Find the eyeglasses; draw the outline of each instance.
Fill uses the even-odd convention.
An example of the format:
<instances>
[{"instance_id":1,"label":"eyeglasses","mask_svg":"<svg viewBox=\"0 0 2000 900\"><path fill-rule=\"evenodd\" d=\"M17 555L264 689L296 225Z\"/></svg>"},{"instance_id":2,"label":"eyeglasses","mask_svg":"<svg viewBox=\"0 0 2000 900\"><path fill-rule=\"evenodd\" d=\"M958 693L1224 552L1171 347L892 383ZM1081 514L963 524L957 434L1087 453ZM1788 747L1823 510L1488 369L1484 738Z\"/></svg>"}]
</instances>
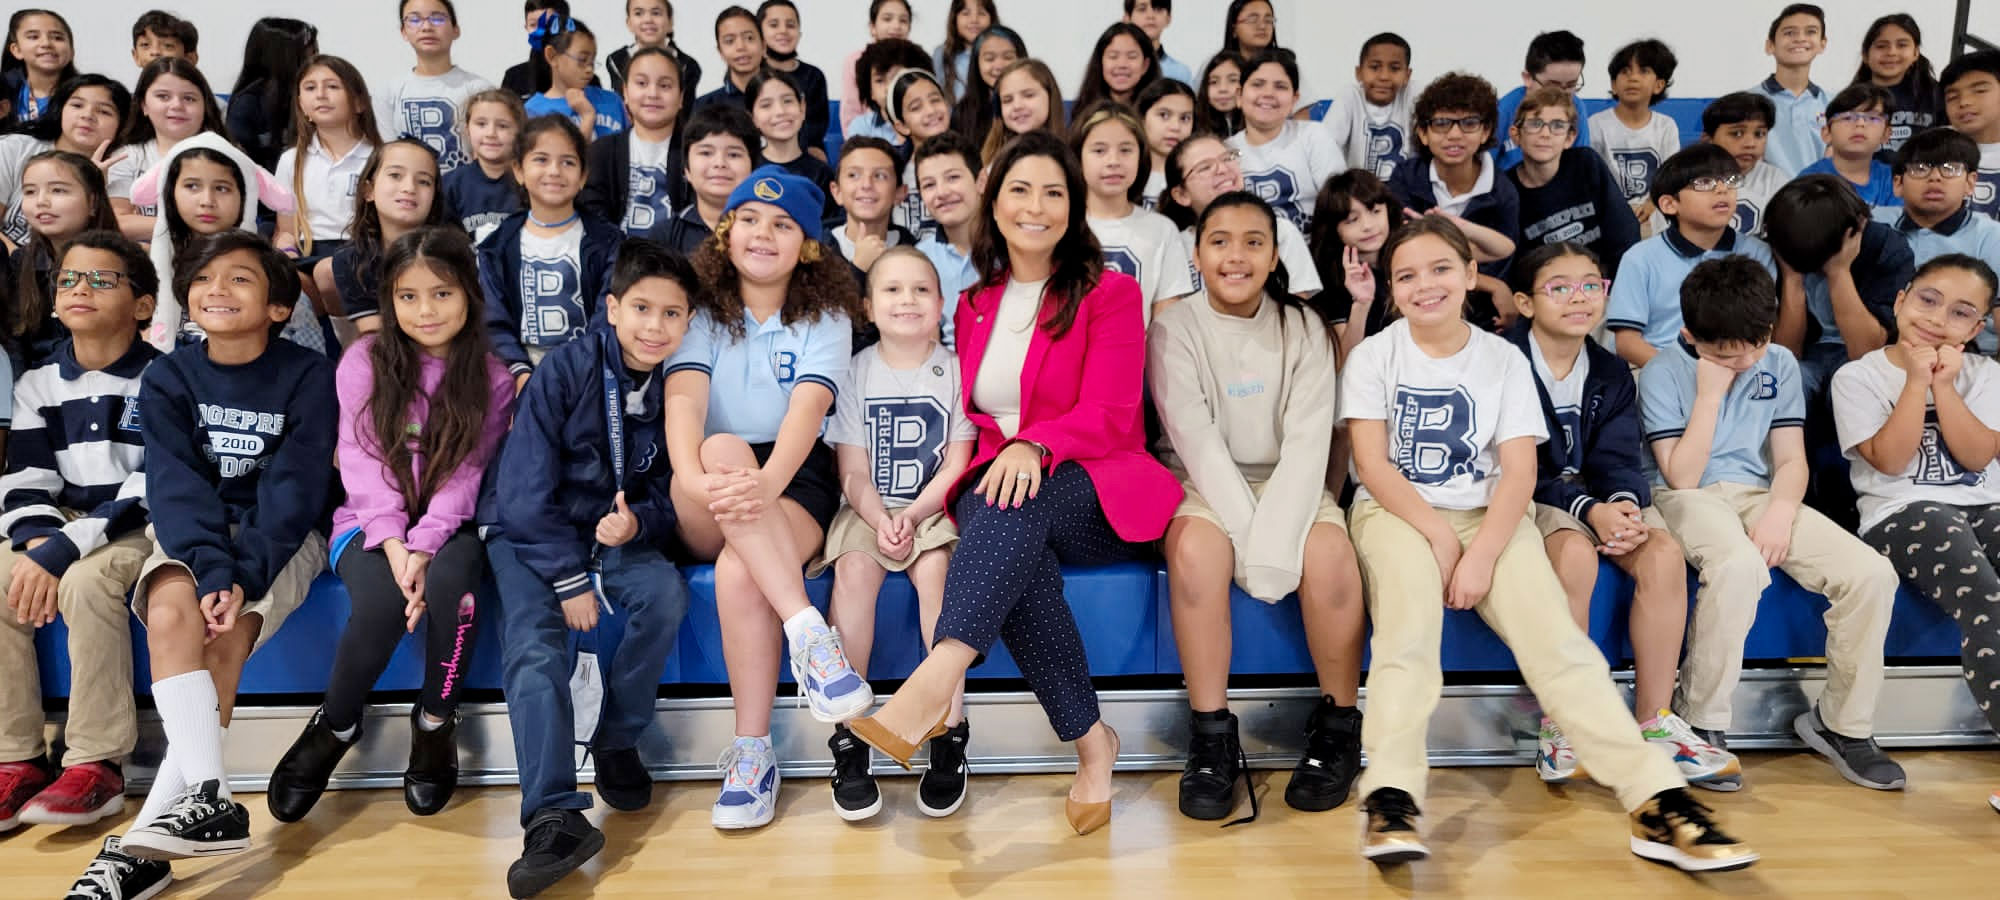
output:
<instances>
[{"instance_id":1,"label":"eyeglasses","mask_svg":"<svg viewBox=\"0 0 2000 900\"><path fill-rule=\"evenodd\" d=\"M1565 119L1554 120L1532 119L1525 119L1520 124L1521 130L1525 133L1538 133L1546 130L1549 134L1559 137L1567 134L1571 131L1572 123Z\"/></svg>"},{"instance_id":2,"label":"eyeglasses","mask_svg":"<svg viewBox=\"0 0 2000 900\"><path fill-rule=\"evenodd\" d=\"M594 69L597 56L591 55L580 55L565 53L559 54L587 69Z\"/></svg>"},{"instance_id":3,"label":"eyeglasses","mask_svg":"<svg viewBox=\"0 0 2000 900\"><path fill-rule=\"evenodd\" d=\"M1576 94L1585 84L1584 76L1580 76L1573 81L1557 82L1544 80L1538 76L1534 79L1536 84L1541 87L1561 90L1567 93Z\"/></svg>"},{"instance_id":4,"label":"eyeglasses","mask_svg":"<svg viewBox=\"0 0 2000 900\"><path fill-rule=\"evenodd\" d=\"M1222 154L1202 161L1186 171L1187 180L1205 179L1215 173L1220 166L1233 166L1239 163L1241 156L1240 151L1231 149Z\"/></svg>"},{"instance_id":5,"label":"eyeglasses","mask_svg":"<svg viewBox=\"0 0 2000 900\"><path fill-rule=\"evenodd\" d=\"M1275 24L1275 17L1271 15L1262 15L1248 14L1240 17L1235 21L1238 26L1256 27L1261 26L1267 27Z\"/></svg>"},{"instance_id":6,"label":"eyeglasses","mask_svg":"<svg viewBox=\"0 0 2000 900\"><path fill-rule=\"evenodd\" d=\"M55 284L58 289L66 291L75 289L79 284L86 283L94 290L106 290L115 289L128 278L125 272L114 270L84 270L62 269L56 273Z\"/></svg>"},{"instance_id":7,"label":"eyeglasses","mask_svg":"<svg viewBox=\"0 0 2000 900\"><path fill-rule=\"evenodd\" d=\"M1723 176L1700 176L1693 179L1688 183L1688 188L1697 192L1706 193L1714 192L1726 187L1733 190L1739 188L1742 182L1741 176L1732 174Z\"/></svg>"},{"instance_id":8,"label":"eyeglasses","mask_svg":"<svg viewBox=\"0 0 2000 900\"><path fill-rule=\"evenodd\" d=\"M404 16L403 21L405 27L413 30L428 24L434 27L442 28L451 24L451 17L445 13L440 12L427 15L414 13Z\"/></svg>"},{"instance_id":9,"label":"eyeglasses","mask_svg":"<svg viewBox=\"0 0 2000 900\"><path fill-rule=\"evenodd\" d=\"M1888 117L1879 113L1853 112L1845 112L1831 117L1830 122L1854 125L1880 125L1886 123Z\"/></svg>"},{"instance_id":10,"label":"eyeglasses","mask_svg":"<svg viewBox=\"0 0 2000 900\"><path fill-rule=\"evenodd\" d=\"M1485 127L1485 121L1483 117L1475 115L1455 118L1447 117L1433 117L1424 123L1428 129L1440 132L1447 132L1455 128L1465 133L1475 132Z\"/></svg>"},{"instance_id":11,"label":"eyeglasses","mask_svg":"<svg viewBox=\"0 0 2000 900\"><path fill-rule=\"evenodd\" d=\"M1951 302L1932 289L1912 290L1908 295L1920 310L1932 313L1949 305L1948 316L1960 324L1968 324L1983 319L1983 314L1971 305L1963 302Z\"/></svg>"},{"instance_id":12,"label":"eyeglasses","mask_svg":"<svg viewBox=\"0 0 2000 900\"><path fill-rule=\"evenodd\" d=\"M1611 283L1609 279L1589 279L1578 281L1555 279L1543 284L1540 289L1541 293L1560 303L1566 303L1573 299L1579 290L1586 299L1602 299L1608 292Z\"/></svg>"},{"instance_id":13,"label":"eyeglasses","mask_svg":"<svg viewBox=\"0 0 2000 900\"><path fill-rule=\"evenodd\" d=\"M1913 162L1905 165L1904 175L1918 179L1926 179L1935 174L1948 179L1962 177L1968 172L1968 168L1964 163L1954 161L1936 164L1920 162Z\"/></svg>"}]
</instances>

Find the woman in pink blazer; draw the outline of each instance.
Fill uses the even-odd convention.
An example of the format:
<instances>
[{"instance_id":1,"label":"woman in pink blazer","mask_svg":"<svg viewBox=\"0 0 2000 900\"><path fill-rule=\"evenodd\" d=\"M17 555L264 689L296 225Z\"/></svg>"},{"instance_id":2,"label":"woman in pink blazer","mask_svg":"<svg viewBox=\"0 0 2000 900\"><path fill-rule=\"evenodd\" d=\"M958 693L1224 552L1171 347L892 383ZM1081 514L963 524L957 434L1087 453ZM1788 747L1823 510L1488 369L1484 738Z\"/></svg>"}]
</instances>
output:
<instances>
[{"instance_id":1,"label":"woman in pink blazer","mask_svg":"<svg viewBox=\"0 0 2000 900\"><path fill-rule=\"evenodd\" d=\"M951 564L932 653L877 715L848 723L855 734L906 767L918 746L931 740L931 764L957 767L937 774L962 786L965 726L943 727L960 680L997 640L1004 639L1061 740L1076 742L1080 769L1066 803L1066 817L1080 834L1108 823L1118 736L1101 721L1080 635L1063 594L1062 564L1101 564L1138 558L1164 531L1183 494L1175 478L1145 451L1141 410L1145 338L1140 289L1133 278L1103 269L1101 250L1085 224L1085 189L1077 160L1057 137L1033 131L1004 147L991 167L973 256L982 278L959 302L955 320L966 411L980 431L973 465L953 489L952 509L962 535Z\"/></svg>"}]
</instances>

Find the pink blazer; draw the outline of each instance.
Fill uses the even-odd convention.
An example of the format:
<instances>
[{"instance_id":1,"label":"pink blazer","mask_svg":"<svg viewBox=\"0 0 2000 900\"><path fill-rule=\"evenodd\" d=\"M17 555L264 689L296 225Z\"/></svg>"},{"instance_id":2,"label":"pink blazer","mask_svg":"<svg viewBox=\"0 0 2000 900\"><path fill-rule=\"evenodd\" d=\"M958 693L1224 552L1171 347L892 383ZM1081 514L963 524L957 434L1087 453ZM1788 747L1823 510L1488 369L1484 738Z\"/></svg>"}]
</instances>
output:
<instances>
[{"instance_id":1,"label":"pink blazer","mask_svg":"<svg viewBox=\"0 0 2000 900\"><path fill-rule=\"evenodd\" d=\"M1036 327L1021 375L1022 414L1016 438L1040 443L1051 451L1050 467L1069 460L1080 464L1091 477L1108 522L1122 539L1137 542L1161 538L1183 495L1178 480L1145 450L1142 409L1145 336L1141 289L1132 277L1106 270L1096 288L1084 297L1071 329L1053 340L1043 328ZM1005 287L1005 283L963 293L956 310L955 323L964 407L979 431L973 464L950 491L953 498L972 486L970 474L995 457L1006 442L993 417L974 407L973 390Z\"/></svg>"}]
</instances>

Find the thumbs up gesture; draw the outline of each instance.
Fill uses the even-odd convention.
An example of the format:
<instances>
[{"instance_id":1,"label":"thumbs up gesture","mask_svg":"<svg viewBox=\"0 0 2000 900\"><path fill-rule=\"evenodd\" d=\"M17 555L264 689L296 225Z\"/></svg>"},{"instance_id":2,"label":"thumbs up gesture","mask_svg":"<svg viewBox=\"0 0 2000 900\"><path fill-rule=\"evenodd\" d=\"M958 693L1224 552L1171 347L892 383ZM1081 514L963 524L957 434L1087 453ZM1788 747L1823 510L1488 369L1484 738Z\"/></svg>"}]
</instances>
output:
<instances>
[{"instance_id":1,"label":"thumbs up gesture","mask_svg":"<svg viewBox=\"0 0 2000 900\"><path fill-rule=\"evenodd\" d=\"M626 503L625 493L621 491L616 494L614 499L615 505L614 510L601 518L596 528L595 535L597 542L605 547L618 547L628 542L637 536L639 529L638 520Z\"/></svg>"}]
</instances>

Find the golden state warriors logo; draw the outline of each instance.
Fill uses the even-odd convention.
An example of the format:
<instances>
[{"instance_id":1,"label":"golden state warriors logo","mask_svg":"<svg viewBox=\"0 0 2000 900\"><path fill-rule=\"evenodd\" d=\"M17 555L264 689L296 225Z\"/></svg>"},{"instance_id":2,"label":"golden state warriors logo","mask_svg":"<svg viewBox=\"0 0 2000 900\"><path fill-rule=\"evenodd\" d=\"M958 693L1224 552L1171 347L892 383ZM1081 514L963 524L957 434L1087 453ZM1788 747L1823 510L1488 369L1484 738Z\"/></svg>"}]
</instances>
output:
<instances>
[{"instance_id":1,"label":"golden state warriors logo","mask_svg":"<svg viewBox=\"0 0 2000 900\"><path fill-rule=\"evenodd\" d=\"M753 186L753 194L757 199L767 202L775 202L782 198L784 192L781 185L775 178L767 177L757 181Z\"/></svg>"}]
</instances>

